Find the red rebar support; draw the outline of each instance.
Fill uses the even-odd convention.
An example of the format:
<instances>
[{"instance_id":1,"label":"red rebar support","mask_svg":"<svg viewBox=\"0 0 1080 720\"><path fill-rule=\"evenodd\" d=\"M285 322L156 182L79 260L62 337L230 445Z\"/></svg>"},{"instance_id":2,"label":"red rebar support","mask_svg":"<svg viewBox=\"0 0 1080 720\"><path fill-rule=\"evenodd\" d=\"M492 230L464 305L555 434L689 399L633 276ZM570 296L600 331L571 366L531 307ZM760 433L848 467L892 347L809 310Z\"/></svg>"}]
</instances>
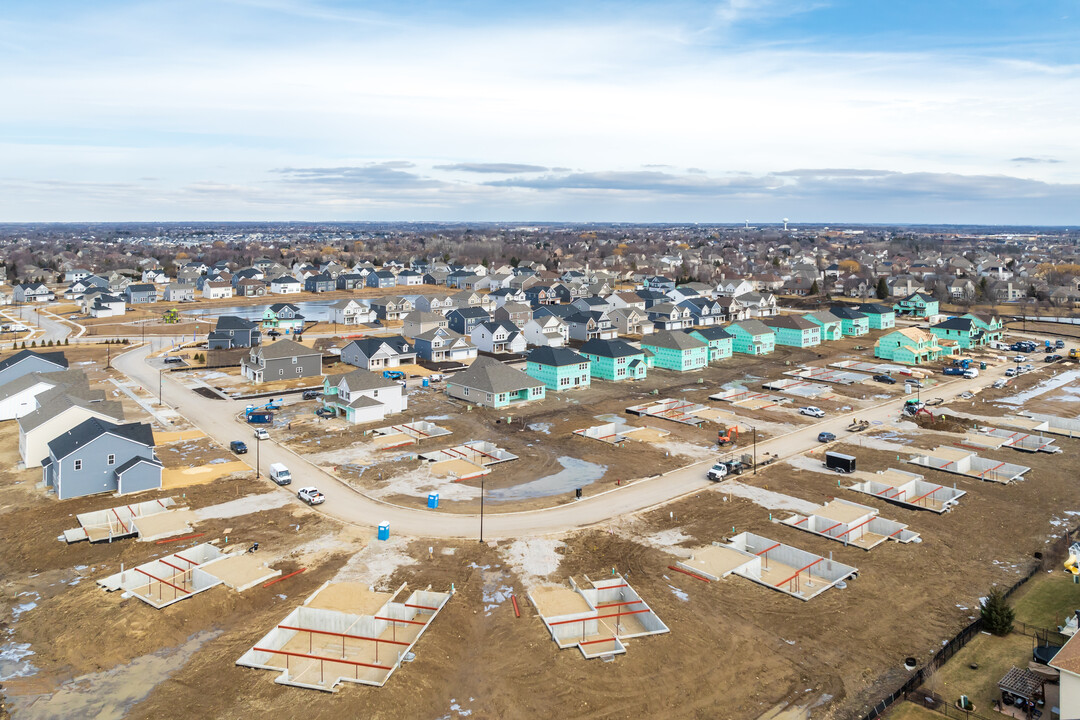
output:
<instances>
[{"instance_id":1,"label":"red rebar support","mask_svg":"<svg viewBox=\"0 0 1080 720\"><path fill-rule=\"evenodd\" d=\"M685 574L689 576L704 582L708 583L712 582L709 579L698 575L694 573L678 567L674 566L668 566L668 569Z\"/></svg>"},{"instance_id":2,"label":"red rebar support","mask_svg":"<svg viewBox=\"0 0 1080 720\"><path fill-rule=\"evenodd\" d=\"M262 587L265 588L283 580L290 578L303 572L307 569L305 567L285 575L279 577L265 583L264 583Z\"/></svg>"},{"instance_id":3,"label":"red rebar support","mask_svg":"<svg viewBox=\"0 0 1080 720\"><path fill-rule=\"evenodd\" d=\"M163 544L192 539L204 536L206 533L197 533L189 535L175 538L164 539L156 541L156 544Z\"/></svg>"}]
</instances>

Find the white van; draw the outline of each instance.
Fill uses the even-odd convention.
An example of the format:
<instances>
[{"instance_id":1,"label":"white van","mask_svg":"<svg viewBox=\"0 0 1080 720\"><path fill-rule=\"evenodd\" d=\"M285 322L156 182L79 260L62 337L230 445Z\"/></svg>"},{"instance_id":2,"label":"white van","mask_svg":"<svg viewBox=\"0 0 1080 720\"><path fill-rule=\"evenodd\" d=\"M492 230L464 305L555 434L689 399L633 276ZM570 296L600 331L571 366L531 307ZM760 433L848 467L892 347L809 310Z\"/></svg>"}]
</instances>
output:
<instances>
[{"instance_id":1,"label":"white van","mask_svg":"<svg viewBox=\"0 0 1080 720\"><path fill-rule=\"evenodd\" d=\"M968 379L973 379L979 377L979 370L975 368L969 368L964 370L963 376Z\"/></svg>"},{"instance_id":2,"label":"white van","mask_svg":"<svg viewBox=\"0 0 1080 720\"><path fill-rule=\"evenodd\" d=\"M291 484L291 474L287 466L281 463L272 463L270 466L270 478L276 483L283 486Z\"/></svg>"}]
</instances>

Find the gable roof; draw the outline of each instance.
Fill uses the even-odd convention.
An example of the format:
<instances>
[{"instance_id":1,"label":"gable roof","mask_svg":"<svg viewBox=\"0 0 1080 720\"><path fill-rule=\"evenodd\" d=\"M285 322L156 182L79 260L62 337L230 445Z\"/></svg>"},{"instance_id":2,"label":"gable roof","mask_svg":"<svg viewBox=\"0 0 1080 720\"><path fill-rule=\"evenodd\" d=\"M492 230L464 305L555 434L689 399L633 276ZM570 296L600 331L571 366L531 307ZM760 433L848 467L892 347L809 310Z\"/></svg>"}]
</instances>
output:
<instances>
[{"instance_id":1,"label":"gable roof","mask_svg":"<svg viewBox=\"0 0 1080 720\"><path fill-rule=\"evenodd\" d=\"M579 349L580 352L601 357L613 358L628 357L645 354L647 351L634 347L625 341L616 339L610 340L606 340L595 338L584 343Z\"/></svg>"},{"instance_id":2,"label":"gable roof","mask_svg":"<svg viewBox=\"0 0 1080 720\"><path fill-rule=\"evenodd\" d=\"M527 361L549 366L558 367L577 365L589 362L589 360L575 352L566 348L554 348L546 346L540 346L532 350L527 357Z\"/></svg>"},{"instance_id":3,"label":"gable roof","mask_svg":"<svg viewBox=\"0 0 1080 720\"><path fill-rule=\"evenodd\" d=\"M930 327L933 329L956 330L960 331L971 332L974 328L974 322L971 318L957 317L953 317Z\"/></svg>"},{"instance_id":4,"label":"gable roof","mask_svg":"<svg viewBox=\"0 0 1080 720\"><path fill-rule=\"evenodd\" d=\"M276 359L297 356L307 356L316 355L321 356L321 352L305 346L289 339L281 339L270 344L257 346L256 351L263 359Z\"/></svg>"},{"instance_id":5,"label":"gable roof","mask_svg":"<svg viewBox=\"0 0 1080 720\"><path fill-rule=\"evenodd\" d=\"M831 314L841 319L854 320L866 318L866 313L847 306L838 305L831 308L830 310Z\"/></svg>"},{"instance_id":6,"label":"gable roof","mask_svg":"<svg viewBox=\"0 0 1080 720\"><path fill-rule=\"evenodd\" d=\"M224 315L217 318L216 330L251 330L257 328L257 323L238 316Z\"/></svg>"},{"instance_id":7,"label":"gable roof","mask_svg":"<svg viewBox=\"0 0 1080 720\"><path fill-rule=\"evenodd\" d=\"M819 327L814 323L799 315L777 315L762 320L762 323L768 327L800 330L813 329Z\"/></svg>"},{"instance_id":8,"label":"gable roof","mask_svg":"<svg viewBox=\"0 0 1080 720\"><path fill-rule=\"evenodd\" d=\"M115 401L99 402L84 398L72 393L67 393L64 388L55 388L47 392L47 396L40 399L41 404L38 409L18 418L19 427L22 432L29 432L51 419L73 407L80 407L112 418L118 421L123 418L122 403Z\"/></svg>"},{"instance_id":9,"label":"gable roof","mask_svg":"<svg viewBox=\"0 0 1080 720\"><path fill-rule=\"evenodd\" d=\"M857 307L858 311L868 314L882 315L891 314L895 314L893 307L879 303L869 303L865 304L862 304Z\"/></svg>"},{"instance_id":10,"label":"gable roof","mask_svg":"<svg viewBox=\"0 0 1080 720\"><path fill-rule=\"evenodd\" d=\"M503 364L493 358L480 356L465 370L457 373L449 379L447 383L466 387L483 392L495 394L513 392L526 388L542 387L543 383L532 378L520 371Z\"/></svg>"},{"instance_id":11,"label":"gable roof","mask_svg":"<svg viewBox=\"0 0 1080 720\"><path fill-rule=\"evenodd\" d=\"M643 346L649 346L669 349L673 349L682 351L706 347L707 343L684 332L660 331L645 338L641 341Z\"/></svg>"},{"instance_id":12,"label":"gable roof","mask_svg":"<svg viewBox=\"0 0 1080 720\"><path fill-rule=\"evenodd\" d=\"M703 338L707 341L711 341L734 338L729 332L723 328L715 326L700 328L683 330L683 332L692 335L697 335Z\"/></svg>"},{"instance_id":13,"label":"gable roof","mask_svg":"<svg viewBox=\"0 0 1080 720\"><path fill-rule=\"evenodd\" d=\"M66 369L68 366L68 362L63 352L57 352L39 353L32 350L22 350L0 362L0 372L21 362L29 358L35 357L46 361L55 365L59 368Z\"/></svg>"},{"instance_id":14,"label":"gable roof","mask_svg":"<svg viewBox=\"0 0 1080 720\"><path fill-rule=\"evenodd\" d=\"M371 358L385 344L389 346L394 352L399 354L412 352L414 348L400 335L392 335L394 336L368 337L360 338L352 341L349 345L355 345L359 351L363 353L365 357Z\"/></svg>"},{"instance_id":15,"label":"gable roof","mask_svg":"<svg viewBox=\"0 0 1080 720\"><path fill-rule=\"evenodd\" d=\"M362 369L358 369L347 373L327 377L327 382L332 386L338 386L344 381L350 391L360 391L386 388L401 387L394 381L383 377L382 374Z\"/></svg>"},{"instance_id":16,"label":"gable roof","mask_svg":"<svg viewBox=\"0 0 1080 720\"><path fill-rule=\"evenodd\" d=\"M773 330L758 319L748 319L734 322L728 327L735 328L736 327L753 336L775 334Z\"/></svg>"},{"instance_id":17,"label":"gable roof","mask_svg":"<svg viewBox=\"0 0 1080 720\"><path fill-rule=\"evenodd\" d=\"M88 418L70 430L58 436L48 443L50 454L59 460L67 456L105 434L112 434L138 443L148 447L154 447L152 427L146 423L132 423L120 425L96 418Z\"/></svg>"}]
</instances>

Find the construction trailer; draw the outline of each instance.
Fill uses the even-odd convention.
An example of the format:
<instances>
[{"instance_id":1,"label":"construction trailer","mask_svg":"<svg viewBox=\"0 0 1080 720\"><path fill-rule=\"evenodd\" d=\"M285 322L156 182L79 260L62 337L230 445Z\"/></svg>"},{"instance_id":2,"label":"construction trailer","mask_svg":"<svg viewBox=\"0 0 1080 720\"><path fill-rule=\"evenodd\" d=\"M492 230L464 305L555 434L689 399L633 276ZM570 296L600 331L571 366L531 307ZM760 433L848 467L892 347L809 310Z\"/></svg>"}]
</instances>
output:
<instances>
[{"instance_id":1,"label":"construction trailer","mask_svg":"<svg viewBox=\"0 0 1080 720\"><path fill-rule=\"evenodd\" d=\"M826 468L833 470L837 472L850 473L854 472L856 468L856 458L853 456L833 451L827 451L825 454L825 460L824 464Z\"/></svg>"},{"instance_id":2,"label":"construction trailer","mask_svg":"<svg viewBox=\"0 0 1080 720\"><path fill-rule=\"evenodd\" d=\"M877 508L838 499L833 499L818 510L808 515L794 514L780 522L789 526L868 551L880 544L890 540L901 543L922 542L919 534L909 530L908 525L879 517Z\"/></svg>"},{"instance_id":3,"label":"construction trailer","mask_svg":"<svg viewBox=\"0 0 1080 720\"><path fill-rule=\"evenodd\" d=\"M917 474L891 468L877 473L875 479L855 483L846 489L872 496L909 509L926 510L940 514L951 511L966 492L955 488L925 481L924 476Z\"/></svg>"},{"instance_id":4,"label":"construction trailer","mask_svg":"<svg viewBox=\"0 0 1080 720\"><path fill-rule=\"evenodd\" d=\"M327 582L284 618L236 661L236 665L277 672L274 683L335 693L343 682L382 687L403 662L412 658L416 644L451 598L453 593L427 590L414 590L401 601L394 600L406 590L404 584L392 593L375 592L360 584Z\"/></svg>"},{"instance_id":5,"label":"construction trailer","mask_svg":"<svg viewBox=\"0 0 1080 720\"><path fill-rule=\"evenodd\" d=\"M1022 479L1031 468L979 456L972 452L955 447L939 446L928 453L910 458L907 462L927 468L1004 484Z\"/></svg>"},{"instance_id":6,"label":"construction trailer","mask_svg":"<svg viewBox=\"0 0 1080 720\"><path fill-rule=\"evenodd\" d=\"M857 568L815 554L745 531L727 540L726 547L742 554L747 561L732 571L737 575L804 601L808 601L831 587L845 587L844 582L858 574Z\"/></svg>"},{"instance_id":7,"label":"construction trailer","mask_svg":"<svg viewBox=\"0 0 1080 720\"><path fill-rule=\"evenodd\" d=\"M599 581L585 580L588 585L580 585L570 577L570 589L563 586L543 586L529 590L528 597L538 612L552 638L560 649L577 647L586 659L612 656L626 652L625 639L666 633L670 630L620 574Z\"/></svg>"}]
</instances>

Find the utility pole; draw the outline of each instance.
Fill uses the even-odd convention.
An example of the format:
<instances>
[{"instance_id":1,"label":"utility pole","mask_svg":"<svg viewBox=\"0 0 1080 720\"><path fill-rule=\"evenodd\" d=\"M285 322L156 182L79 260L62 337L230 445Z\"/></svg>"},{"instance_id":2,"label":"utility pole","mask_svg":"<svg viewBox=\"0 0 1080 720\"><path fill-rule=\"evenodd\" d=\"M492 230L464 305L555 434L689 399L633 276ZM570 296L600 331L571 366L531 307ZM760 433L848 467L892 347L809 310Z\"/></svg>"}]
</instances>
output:
<instances>
[{"instance_id":1,"label":"utility pole","mask_svg":"<svg viewBox=\"0 0 1080 720\"><path fill-rule=\"evenodd\" d=\"M159 404L163 404L162 399L162 380L164 368L159 370Z\"/></svg>"},{"instance_id":2,"label":"utility pole","mask_svg":"<svg viewBox=\"0 0 1080 720\"><path fill-rule=\"evenodd\" d=\"M256 467L257 474L256 479L260 479L261 463L260 458L261 460L261 438L257 436L256 439L257 454Z\"/></svg>"},{"instance_id":3,"label":"utility pole","mask_svg":"<svg viewBox=\"0 0 1080 720\"><path fill-rule=\"evenodd\" d=\"M757 473L756 450L757 439L756 441L756 426L752 426L753 444L753 455L754 471L754 475L758 474Z\"/></svg>"},{"instance_id":4,"label":"utility pole","mask_svg":"<svg viewBox=\"0 0 1080 720\"><path fill-rule=\"evenodd\" d=\"M483 543L483 531L484 509L485 484L485 480L483 476L481 478L481 502L480 525L480 542Z\"/></svg>"}]
</instances>

